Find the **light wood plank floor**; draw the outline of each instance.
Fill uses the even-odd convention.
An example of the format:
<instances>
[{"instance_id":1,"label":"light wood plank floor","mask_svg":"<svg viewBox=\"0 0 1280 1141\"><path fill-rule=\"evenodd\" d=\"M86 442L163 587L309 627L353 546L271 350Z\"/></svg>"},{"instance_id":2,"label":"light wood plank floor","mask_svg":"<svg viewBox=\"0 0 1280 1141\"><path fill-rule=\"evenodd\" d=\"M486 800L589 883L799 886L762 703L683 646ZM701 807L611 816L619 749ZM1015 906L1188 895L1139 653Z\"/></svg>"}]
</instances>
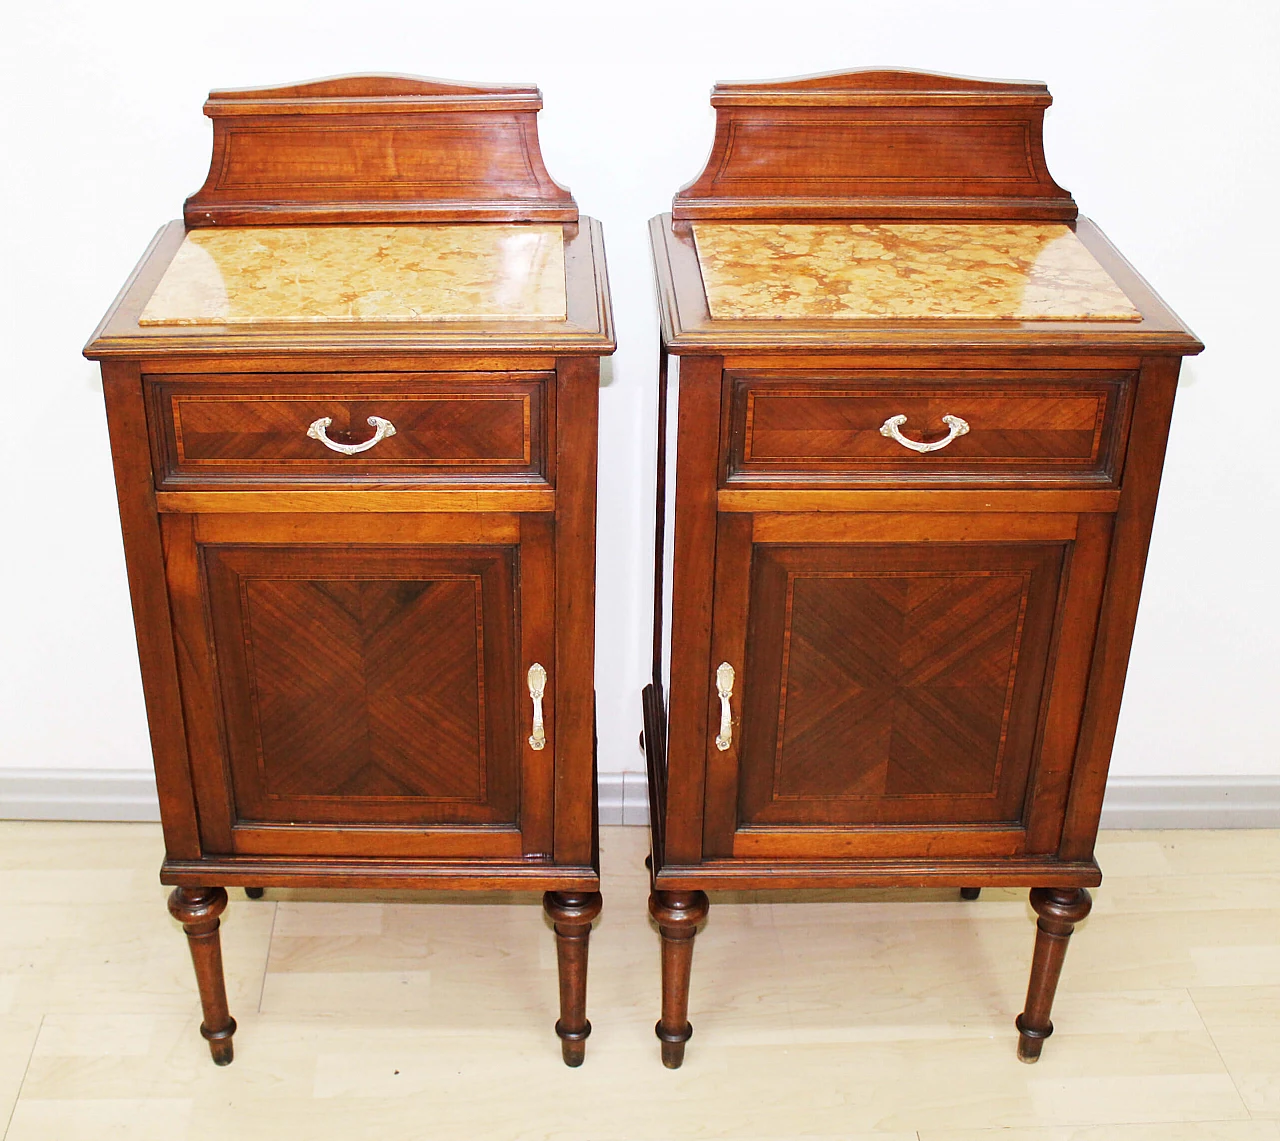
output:
<instances>
[{"instance_id":1,"label":"light wood plank floor","mask_svg":"<svg viewBox=\"0 0 1280 1141\"><path fill-rule=\"evenodd\" d=\"M691 1013L696 1029L683 1070L663 1070L652 1028L658 1005L658 941L646 918L645 829L604 829L605 912L592 939L589 1011L595 1027L583 1069L565 1069L553 1031L556 995L553 941L535 897L380 897L276 891L255 903L236 890L222 926L229 990L239 1029L233 1066L214 1068L197 1031L199 1014L185 942L155 878L162 844L155 825L0 823L0 1122L8 1141L93 1141L501 1139L668 1141L678 1138L979 1141L1280 1141L1280 832L1104 832L1098 856L1108 879L1072 943L1055 1013L1056 1032L1037 1067L1017 1063L1012 1019L1021 1006L1034 931L1024 891L988 891L974 904L942 891L713 897L710 921L697 943Z\"/></svg>"}]
</instances>

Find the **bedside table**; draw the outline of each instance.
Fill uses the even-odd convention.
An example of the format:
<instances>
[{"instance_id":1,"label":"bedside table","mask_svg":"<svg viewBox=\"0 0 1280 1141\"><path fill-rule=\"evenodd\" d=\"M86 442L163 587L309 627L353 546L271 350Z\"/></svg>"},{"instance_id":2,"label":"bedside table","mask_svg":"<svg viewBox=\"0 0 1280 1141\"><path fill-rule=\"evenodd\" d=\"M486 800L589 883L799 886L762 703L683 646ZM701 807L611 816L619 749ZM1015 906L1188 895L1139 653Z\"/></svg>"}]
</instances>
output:
<instances>
[{"instance_id":1,"label":"bedside table","mask_svg":"<svg viewBox=\"0 0 1280 1141\"><path fill-rule=\"evenodd\" d=\"M594 555L598 360L614 350L601 230L545 172L537 144L538 91L369 75L209 96L215 151L207 183L155 240L85 351L100 360L167 853L160 876L190 940L213 1060L231 1062L235 1024L227 1008L217 930L228 886L281 887L543 891L558 943L564 1061L580 1065L590 1027L585 1015L587 940L599 903L593 724Z\"/></svg>"},{"instance_id":2,"label":"bedside table","mask_svg":"<svg viewBox=\"0 0 1280 1141\"><path fill-rule=\"evenodd\" d=\"M662 1059L673 1068L684 1058L693 938L711 890L953 886L973 899L984 885L1027 886L1039 918L1027 1005L1017 1021L1020 1059L1039 1057L1068 938L1101 878L1093 853L1181 358L1203 348L1050 178L1040 138L1047 88L901 71L857 71L793 81L716 85L717 133L706 169L651 226L662 327L653 683L643 693L653 841L651 910L663 937Z\"/></svg>"}]
</instances>

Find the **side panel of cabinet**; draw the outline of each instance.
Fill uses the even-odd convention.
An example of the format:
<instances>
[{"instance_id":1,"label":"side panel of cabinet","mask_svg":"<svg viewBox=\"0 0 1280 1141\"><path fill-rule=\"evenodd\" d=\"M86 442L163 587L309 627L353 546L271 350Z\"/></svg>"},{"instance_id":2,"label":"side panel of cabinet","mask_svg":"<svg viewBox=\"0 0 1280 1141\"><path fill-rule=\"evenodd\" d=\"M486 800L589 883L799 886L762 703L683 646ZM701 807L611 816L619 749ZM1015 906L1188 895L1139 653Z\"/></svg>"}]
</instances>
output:
<instances>
[{"instance_id":1,"label":"side panel of cabinet","mask_svg":"<svg viewBox=\"0 0 1280 1141\"><path fill-rule=\"evenodd\" d=\"M1109 541L1109 523L1071 514L1016 517L872 514L823 516L721 515L718 540L712 663L728 662L736 672L728 749L708 738L705 852L717 856L992 856L1054 851L1066 795ZM721 699L709 685L711 725L719 724Z\"/></svg>"},{"instance_id":2,"label":"side panel of cabinet","mask_svg":"<svg viewBox=\"0 0 1280 1141\"><path fill-rule=\"evenodd\" d=\"M509 516L188 516L165 517L166 558L205 851L250 854L473 856L508 857L550 850L553 678L543 699L547 748L531 749L532 709L525 674L535 660L553 672L551 543L546 519Z\"/></svg>"}]
</instances>

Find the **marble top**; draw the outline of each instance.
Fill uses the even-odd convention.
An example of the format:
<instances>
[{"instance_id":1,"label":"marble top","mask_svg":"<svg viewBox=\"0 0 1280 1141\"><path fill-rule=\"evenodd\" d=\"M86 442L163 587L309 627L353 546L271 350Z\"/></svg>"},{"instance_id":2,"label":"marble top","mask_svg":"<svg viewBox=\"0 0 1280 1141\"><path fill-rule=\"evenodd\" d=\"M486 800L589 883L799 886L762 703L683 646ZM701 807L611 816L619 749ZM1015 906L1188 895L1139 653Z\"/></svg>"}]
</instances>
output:
<instances>
[{"instance_id":1,"label":"marble top","mask_svg":"<svg viewBox=\"0 0 1280 1141\"><path fill-rule=\"evenodd\" d=\"M694 222L693 231L711 319L875 319L1142 320L1139 312L1070 228L1063 224L857 223L783 224Z\"/></svg>"},{"instance_id":2,"label":"marble top","mask_svg":"<svg viewBox=\"0 0 1280 1141\"><path fill-rule=\"evenodd\" d=\"M451 224L254 227L196 229L189 232L141 314L139 325L218 325L272 322L409 322L490 320L561 321L567 319L563 230L559 224Z\"/></svg>"}]
</instances>

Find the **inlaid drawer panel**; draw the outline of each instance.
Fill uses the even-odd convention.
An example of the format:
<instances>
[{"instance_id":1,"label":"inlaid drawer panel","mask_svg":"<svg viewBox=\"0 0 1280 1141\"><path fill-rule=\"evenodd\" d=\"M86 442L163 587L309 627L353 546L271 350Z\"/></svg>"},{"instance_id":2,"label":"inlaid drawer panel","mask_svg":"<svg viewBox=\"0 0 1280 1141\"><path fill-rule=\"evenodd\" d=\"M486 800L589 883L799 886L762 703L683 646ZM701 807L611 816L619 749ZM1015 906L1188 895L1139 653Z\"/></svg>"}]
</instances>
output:
<instances>
[{"instance_id":1,"label":"inlaid drawer panel","mask_svg":"<svg viewBox=\"0 0 1280 1141\"><path fill-rule=\"evenodd\" d=\"M444 483L547 483L546 454L553 421L551 373L467 374L428 374L155 376L148 378L153 458L159 488L295 484L428 485Z\"/></svg>"},{"instance_id":2,"label":"inlaid drawer panel","mask_svg":"<svg viewBox=\"0 0 1280 1141\"><path fill-rule=\"evenodd\" d=\"M871 373L769 375L753 372L728 373L732 404L727 474L729 482L778 485L799 482L858 484L894 482L973 483L1025 482L1113 487L1119 481L1128 416L1132 374L1092 372L879 372Z\"/></svg>"}]
</instances>

